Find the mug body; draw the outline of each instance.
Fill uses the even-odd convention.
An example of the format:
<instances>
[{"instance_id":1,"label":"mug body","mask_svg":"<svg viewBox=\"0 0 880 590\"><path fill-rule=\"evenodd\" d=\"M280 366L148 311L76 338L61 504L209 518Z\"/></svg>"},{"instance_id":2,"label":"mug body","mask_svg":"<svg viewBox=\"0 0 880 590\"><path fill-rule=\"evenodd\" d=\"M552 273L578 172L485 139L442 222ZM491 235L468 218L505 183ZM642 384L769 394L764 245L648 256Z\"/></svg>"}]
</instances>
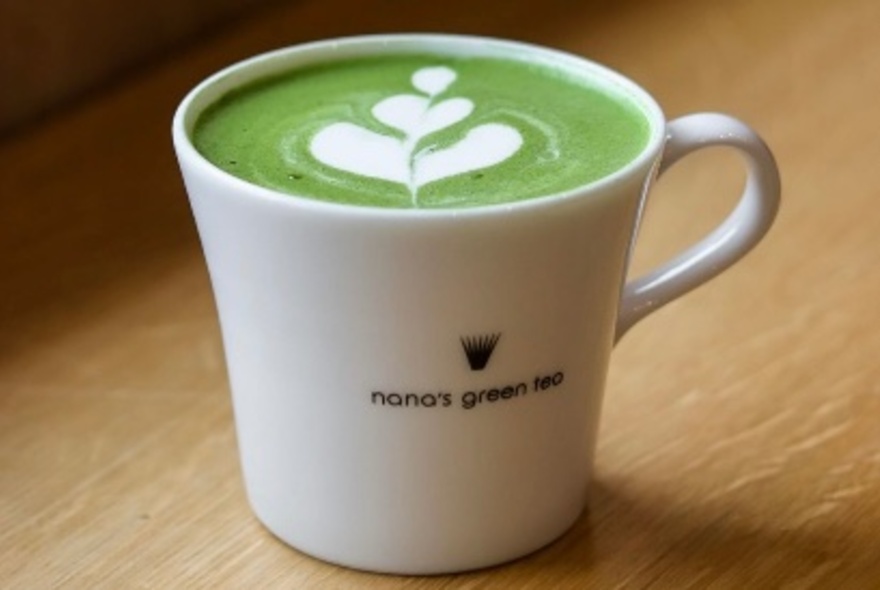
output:
<instances>
[{"instance_id":1,"label":"mug body","mask_svg":"<svg viewBox=\"0 0 880 590\"><path fill-rule=\"evenodd\" d=\"M665 121L654 101L633 83L593 63L554 51L506 41L438 35L408 35L359 38L300 46L261 56L225 70L204 82L185 99L173 122L175 144L207 262L222 327L245 485L254 512L270 531L291 545L316 557L355 568L396 573L441 573L485 567L524 555L556 539L576 521L584 506L605 379L636 219L662 147ZM635 97L652 126L649 144L634 161L605 179L573 191L505 205L446 210L383 209L326 203L277 193L229 176L199 156L189 137L200 112L226 92L252 80L320 60L416 49L425 52L523 57L581 71L622 88Z\"/></svg>"}]
</instances>

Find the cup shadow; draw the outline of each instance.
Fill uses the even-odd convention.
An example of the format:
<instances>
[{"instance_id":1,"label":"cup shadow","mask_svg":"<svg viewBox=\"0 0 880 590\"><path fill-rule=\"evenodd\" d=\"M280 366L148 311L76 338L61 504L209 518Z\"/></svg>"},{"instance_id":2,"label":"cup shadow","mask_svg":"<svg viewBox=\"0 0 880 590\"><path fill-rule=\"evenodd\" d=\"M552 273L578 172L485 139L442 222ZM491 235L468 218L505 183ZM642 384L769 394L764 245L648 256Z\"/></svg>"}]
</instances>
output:
<instances>
[{"instance_id":1,"label":"cup shadow","mask_svg":"<svg viewBox=\"0 0 880 590\"><path fill-rule=\"evenodd\" d=\"M778 522L763 524L744 517L734 502L685 506L681 499L634 490L624 481L604 476L592 484L586 511L572 529L552 545L512 566L519 568L541 568L545 577L560 580L584 578L584 570L589 570L589 580L596 579L600 587L717 587L758 588L782 587L792 583L794 587L874 588L880 578L880 547L875 540L858 538L842 526L810 527L794 525L788 528Z\"/></svg>"}]
</instances>

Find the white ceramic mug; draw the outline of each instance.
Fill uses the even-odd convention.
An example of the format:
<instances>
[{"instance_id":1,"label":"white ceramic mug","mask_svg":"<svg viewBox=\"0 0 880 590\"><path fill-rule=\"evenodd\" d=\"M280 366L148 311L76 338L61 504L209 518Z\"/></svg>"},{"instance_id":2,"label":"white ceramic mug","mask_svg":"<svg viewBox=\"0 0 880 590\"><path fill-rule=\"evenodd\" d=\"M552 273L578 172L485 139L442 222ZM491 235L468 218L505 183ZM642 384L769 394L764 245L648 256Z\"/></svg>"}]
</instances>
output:
<instances>
[{"instance_id":1,"label":"white ceramic mug","mask_svg":"<svg viewBox=\"0 0 880 590\"><path fill-rule=\"evenodd\" d=\"M173 123L174 142L205 253L218 308L232 390L239 447L248 497L256 515L276 536L304 552L332 562L368 570L419 574L459 571L493 565L529 553L556 539L576 521L584 506L609 356L616 339L646 314L721 272L751 249L769 229L779 204L779 178L773 157L759 137L744 124L722 114L696 114L667 123L653 99L637 85L597 64L548 49L505 41L440 35L404 35L354 38L313 43L259 56L217 73L195 88L180 105ZM204 159L193 147L190 135L198 115L222 94L257 78L321 60L410 50L479 55L532 55L621 85L636 99L651 125L649 145L630 164L605 179L572 191L510 204L451 210L382 209L335 204L280 194L230 176ZM732 146L745 157L748 181L737 208L709 237L646 276L624 283L636 231L652 177L692 151L714 145Z\"/></svg>"}]
</instances>

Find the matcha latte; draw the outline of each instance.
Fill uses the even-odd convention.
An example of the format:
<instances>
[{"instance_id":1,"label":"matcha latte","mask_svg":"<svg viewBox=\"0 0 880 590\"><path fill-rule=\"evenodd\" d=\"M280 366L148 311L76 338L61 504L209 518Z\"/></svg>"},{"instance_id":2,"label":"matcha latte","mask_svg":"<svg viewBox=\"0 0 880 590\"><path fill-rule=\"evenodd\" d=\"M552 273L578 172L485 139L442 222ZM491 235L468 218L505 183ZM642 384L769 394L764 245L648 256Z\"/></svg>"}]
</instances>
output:
<instances>
[{"instance_id":1,"label":"matcha latte","mask_svg":"<svg viewBox=\"0 0 880 590\"><path fill-rule=\"evenodd\" d=\"M192 139L198 151L218 167L249 182L285 193L326 201L376 207L405 208L457 208L513 202L558 193L594 182L624 167L640 154L649 141L650 123L640 107L623 90L605 82L544 63L484 57L455 57L421 54L399 54L349 59L303 66L231 91L206 110L196 123Z\"/></svg>"}]
</instances>

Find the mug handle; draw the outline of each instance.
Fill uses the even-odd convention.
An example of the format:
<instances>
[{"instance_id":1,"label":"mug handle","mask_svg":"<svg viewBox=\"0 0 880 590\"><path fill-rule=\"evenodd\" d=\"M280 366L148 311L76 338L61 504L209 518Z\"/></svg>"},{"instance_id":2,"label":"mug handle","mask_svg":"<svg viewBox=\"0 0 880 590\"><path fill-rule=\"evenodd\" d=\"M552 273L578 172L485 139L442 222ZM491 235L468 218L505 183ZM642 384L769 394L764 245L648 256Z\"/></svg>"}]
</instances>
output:
<instances>
[{"instance_id":1,"label":"mug handle","mask_svg":"<svg viewBox=\"0 0 880 590\"><path fill-rule=\"evenodd\" d=\"M688 153L710 146L730 146L741 152L747 164L747 178L745 188L735 209L721 224L706 237L677 256L644 275L627 282L623 288L615 335L615 343L637 322L652 312L719 274L741 258L758 243L770 228L778 210L780 197L780 178L774 158L765 143L750 127L730 116L713 113L700 113L681 117L669 123L667 129L667 142L658 169L658 177ZM639 212L639 218L644 210L644 201Z\"/></svg>"}]
</instances>

